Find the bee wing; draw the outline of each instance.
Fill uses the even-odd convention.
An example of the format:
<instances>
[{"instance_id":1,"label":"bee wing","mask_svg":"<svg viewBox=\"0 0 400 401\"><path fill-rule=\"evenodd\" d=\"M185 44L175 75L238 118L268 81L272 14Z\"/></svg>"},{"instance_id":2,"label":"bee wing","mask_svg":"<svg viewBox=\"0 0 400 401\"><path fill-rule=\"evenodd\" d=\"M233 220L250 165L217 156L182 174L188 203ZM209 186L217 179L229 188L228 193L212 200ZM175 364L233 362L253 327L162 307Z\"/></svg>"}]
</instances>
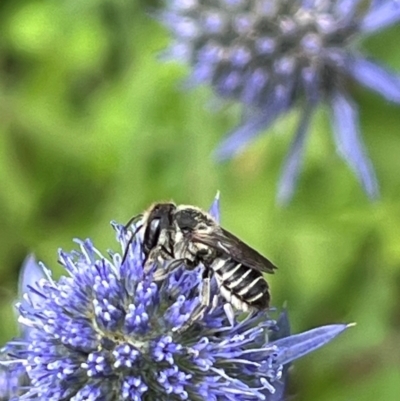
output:
<instances>
[{"instance_id":1,"label":"bee wing","mask_svg":"<svg viewBox=\"0 0 400 401\"><path fill-rule=\"evenodd\" d=\"M204 244L220 251L229 256L234 260L252 269L268 273L273 273L276 268L273 263L229 232L218 226L212 233L203 234L195 231L190 234L190 241L197 242Z\"/></svg>"}]
</instances>

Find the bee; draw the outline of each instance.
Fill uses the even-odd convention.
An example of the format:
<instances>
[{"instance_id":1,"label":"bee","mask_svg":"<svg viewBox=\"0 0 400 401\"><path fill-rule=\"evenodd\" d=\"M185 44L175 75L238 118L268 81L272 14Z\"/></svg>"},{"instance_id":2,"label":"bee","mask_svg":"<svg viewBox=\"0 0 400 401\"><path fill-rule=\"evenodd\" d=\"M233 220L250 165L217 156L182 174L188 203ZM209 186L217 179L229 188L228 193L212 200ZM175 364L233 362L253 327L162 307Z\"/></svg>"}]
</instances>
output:
<instances>
[{"instance_id":1,"label":"bee","mask_svg":"<svg viewBox=\"0 0 400 401\"><path fill-rule=\"evenodd\" d=\"M143 250L145 261L145 267L157 260L174 260L169 266L166 271L158 275L158 279L162 279L176 266L183 261L188 269L193 269L201 263L204 267L202 288L200 296L201 304L201 310L210 305L210 279L214 276L221 294L232 306L241 311L250 311L267 309L269 305L270 295L268 283L264 278L263 273L273 273L276 268L273 263L229 232L220 226L211 215L197 207L188 205L176 205L172 203L155 203L143 214L136 216L128 223L127 227L134 221L140 219L140 223L133 234L132 239L139 231L143 239ZM126 251L123 260L126 256Z\"/></svg>"}]
</instances>

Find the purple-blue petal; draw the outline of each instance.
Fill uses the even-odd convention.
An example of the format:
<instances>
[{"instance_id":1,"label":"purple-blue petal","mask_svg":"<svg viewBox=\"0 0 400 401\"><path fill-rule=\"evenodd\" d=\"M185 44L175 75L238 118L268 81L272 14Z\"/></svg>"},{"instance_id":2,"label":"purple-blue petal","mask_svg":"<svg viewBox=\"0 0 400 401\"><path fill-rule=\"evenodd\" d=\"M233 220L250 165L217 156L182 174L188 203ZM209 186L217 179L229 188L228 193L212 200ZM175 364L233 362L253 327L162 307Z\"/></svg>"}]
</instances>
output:
<instances>
[{"instance_id":1,"label":"purple-blue petal","mask_svg":"<svg viewBox=\"0 0 400 401\"><path fill-rule=\"evenodd\" d=\"M365 33L372 33L378 31L396 23L400 20L400 2L397 0L391 0L387 1L380 1L379 6L376 1L372 4L369 11L362 20L360 24L360 30Z\"/></svg>"},{"instance_id":2,"label":"purple-blue petal","mask_svg":"<svg viewBox=\"0 0 400 401\"><path fill-rule=\"evenodd\" d=\"M347 20L353 17L357 9L358 3L359 5L360 0L337 0L334 4L334 10L336 14L346 19Z\"/></svg>"},{"instance_id":3,"label":"purple-blue petal","mask_svg":"<svg viewBox=\"0 0 400 401\"><path fill-rule=\"evenodd\" d=\"M263 133L263 130L267 129L275 120L278 116L278 113L270 113L268 109L268 112L263 112L252 118L247 120L232 132L220 143L215 152L215 157L220 161L228 159L239 153L253 139Z\"/></svg>"},{"instance_id":4,"label":"purple-blue petal","mask_svg":"<svg viewBox=\"0 0 400 401\"><path fill-rule=\"evenodd\" d=\"M278 193L277 198L280 203L287 203L292 198L296 183L300 170L300 165L303 157L305 141L306 136L312 114L313 108L309 105L303 113L299 126L285 162L278 187Z\"/></svg>"},{"instance_id":5,"label":"purple-blue petal","mask_svg":"<svg viewBox=\"0 0 400 401\"><path fill-rule=\"evenodd\" d=\"M25 308L29 307L28 303L23 297L24 294L29 294L30 302L36 307L40 307L40 303L42 299L40 295L40 291L35 292L35 290L39 290L38 282L45 277L45 274L42 266L38 264L34 255L30 253L25 259L22 265L19 276L18 289L18 295L20 300L21 298L21 303ZM20 328L22 337L27 338L29 335L30 329L24 325L20 325ZM18 314L17 310L14 311Z\"/></svg>"},{"instance_id":6,"label":"purple-blue petal","mask_svg":"<svg viewBox=\"0 0 400 401\"><path fill-rule=\"evenodd\" d=\"M285 394L285 390L288 379L288 372L291 364L286 364L283 368L282 372L282 376L280 379L273 382L273 385L275 389L275 392L270 394L266 394L266 401L282 401L286 399ZM287 310L283 309L278 318L276 323L277 327L277 331L272 331L270 335L269 340L272 342L276 341L285 337L289 337L291 332L289 318Z\"/></svg>"},{"instance_id":7,"label":"purple-blue petal","mask_svg":"<svg viewBox=\"0 0 400 401\"><path fill-rule=\"evenodd\" d=\"M400 103L400 76L377 64L364 58L358 57L348 57L344 67L353 78L366 87L378 93L388 100L393 102Z\"/></svg>"},{"instance_id":8,"label":"purple-blue petal","mask_svg":"<svg viewBox=\"0 0 400 401\"><path fill-rule=\"evenodd\" d=\"M338 153L342 156L355 172L358 178L361 182L368 195L372 198L377 198L379 191L376 177L371 163L367 155L359 132L358 121L358 115L356 107L350 99L343 93L336 91L332 96L331 100L332 116L332 121L334 129L334 137Z\"/></svg>"},{"instance_id":9,"label":"purple-blue petal","mask_svg":"<svg viewBox=\"0 0 400 401\"><path fill-rule=\"evenodd\" d=\"M19 275L18 292L19 297L22 298L23 294L29 292L29 287L34 286L41 279L45 277L42 267L37 263L34 255L30 253L25 259L22 265L21 270Z\"/></svg>"},{"instance_id":10,"label":"purple-blue petal","mask_svg":"<svg viewBox=\"0 0 400 401\"><path fill-rule=\"evenodd\" d=\"M277 346L278 350L276 359L276 363L284 365L313 351L321 347L333 339L347 329L350 325L342 324L336 324L319 327L303 333L280 339L270 344Z\"/></svg>"},{"instance_id":11,"label":"purple-blue petal","mask_svg":"<svg viewBox=\"0 0 400 401\"><path fill-rule=\"evenodd\" d=\"M290 324L287 309L284 308L282 312L280 314L276 322L277 329L276 331L272 331L269 338L271 342L289 336L291 332Z\"/></svg>"},{"instance_id":12,"label":"purple-blue petal","mask_svg":"<svg viewBox=\"0 0 400 401\"><path fill-rule=\"evenodd\" d=\"M287 370L285 370L282 376L282 378L277 381L274 381L273 386L275 390L275 392L273 393L269 393L265 394L266 398L265 397L265 401L283 401L288 399L285 395L285 390L287 378Z\"/></svg>"},{"instance_id":13,"label":"purple-blue petal","mask_svg":"<svg viewBox=\"0 0 400 401\"><path fill-rule=\"evenodd\" d=\"M278 116L287 111L291 106L293 101L292 94L294 86L294 80L289 78L285 84L276 85L272 92L268 95L268 99L261 111L248 109L246 114L250 114L251 116L246 116L243 124L233 131L216 149L216 158L220 161L230 158L241 151L246 144L251 140L262 133L262 130L266 129L276 120Z\"/></svg>"},{"instance_id":14,"label":"purple-blue petal","mask_svg":"<svg viewBox=\"0 0 400 401\"><path fill-rule=\"evenodd\" d=\"M217 221L219 222L220 220L220 192L218 191L211 206L209 210L210 215Z\"/></svg>"}]
</instances>

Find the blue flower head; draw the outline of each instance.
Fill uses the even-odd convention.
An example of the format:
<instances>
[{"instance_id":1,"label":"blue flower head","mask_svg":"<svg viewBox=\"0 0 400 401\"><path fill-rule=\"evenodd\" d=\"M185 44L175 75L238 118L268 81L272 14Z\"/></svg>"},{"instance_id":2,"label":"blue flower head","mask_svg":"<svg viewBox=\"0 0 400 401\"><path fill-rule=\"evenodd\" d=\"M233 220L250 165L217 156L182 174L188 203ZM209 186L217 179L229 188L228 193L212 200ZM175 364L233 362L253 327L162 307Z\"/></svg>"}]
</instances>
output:
<instances>
[{"instance_id":1,"label":"blue flower head","mask_svg":"<svg viewBox=\"0 0 400 401\"><path fill-rule=\"evenodd\" d=\"M89 240L77 241L80 250L69 253L59 251L59 261L68 274L57 280L53 279L49 270L43 267L45 278L39 279L35 286L28 286L28 290L19 306L19 321L29 329L29 336L10 342L5 350L7 355L0 363L23 366L29 378L29 385L19 390L24 394L15 399L25 400L38 399L59 401L101 400L168 401L172 400L213 401L265 400L276 401L282 400L286 368L291 361L325 344L346 329L347 325L333 325L317 328L301 334L290 336L285 311L278 320L279 325L264 311L246 316L236 314L228 319L217 288L212 288L215 301L198 320L184 330L180 330L198 304L201 269L189 270L182 265L171 273L161 282L153 282L153 272L144 272L141 238L136 238L131 244L125 261L121 264L121 254L110 252L108 257L102 255ZM129 240L123 227L113 223L123 253Z\"/></svg>"},{"instance_id":2,"label":"blue flower head","mask_svg":"<svg viewBox=\"0 0 400 401\"><path fill-rule=\"evenodd\" d=\"M357 108L347 90L349 80L353 80L383 96L387 100L400 103L400 77L365 57L356 49L360 36L371 34L398 22L400 18L400 1L388 0L365 2L353 0L170 0L160 18L172 31L174 41L167 53L168 58L186 61L191 67L190 84L209 84L220 98L238 100L244 107L244 119L242 124L224 140L217 150L218 159L229 158L263 130L267 128L280 116L297 106L301 109L300 121L284 166L279 187L278 197L282 202L291 199L299 172L308 128L314 112L319 103L326 102L330 108L334 138L339 154L348 162L370 197L378 195L378 186L374 171L367 155L359 132Z\"/></svg>"}]
</instances>

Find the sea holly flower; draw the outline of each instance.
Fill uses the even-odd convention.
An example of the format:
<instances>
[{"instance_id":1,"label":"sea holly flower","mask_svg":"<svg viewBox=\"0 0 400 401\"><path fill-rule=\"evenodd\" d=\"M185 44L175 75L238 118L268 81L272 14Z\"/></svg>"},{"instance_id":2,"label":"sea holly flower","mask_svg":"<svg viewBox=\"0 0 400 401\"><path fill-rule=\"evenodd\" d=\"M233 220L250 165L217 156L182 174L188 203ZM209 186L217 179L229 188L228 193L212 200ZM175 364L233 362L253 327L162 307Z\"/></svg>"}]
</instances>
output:
<instances>
[{"instance_id":1,"label":"sea holly flower","mask_svg":"<svg viewBox=\"0 0 400 401\"><path fill-rule=\"evenodd\" d=\"M209 84L220 98L235 100L243 104L243 123L232 132L219 146L216 153L219 159L229 158L239 151L251 140L273 124L276 119L295 107L300 108L300 120L284 165L278 191L279 201L288 201L292 196L302 160L307 132L313 115L318 105L323 102L329 106L335 143L338 151L355 173L369 197L376 197L379 191L375 174L360 135L357 106L350 96L348 82L352 80L376 92L389 101L400 103L400 76L366 57L357 49L360 39L396 23L400 20L400 2L396 0L369 1L349 0L169 0L159 18L171 29L174 41L166 53L166 57L186 62L191 67L190 84Z\"/></svg>"},{"instance_id":2,"label":"sea holly flower","mask_svg":"<svg viewBox=\"0 0 400 401\"><path fill-rule=\"evenodd\" d=\"M26 400L36 399L55 400L166 400L221 401L264 400L277 401L282 399L286 368L292 361L327 343L347 328L345 324L329 325L291 336L289 332L286 312L282 313L278 321L273 320L267 311L246 315L236 312L228 318L217 287L212 285L213 304L190 326L184 325L198 304L202 273L202 266L190 271L182 263L161 282L153 281L153 270L144 270L141 238L137 237L131 242L123 226L113 223L122 252L111 252L105 257L90 240L78 241L79 249L71 252L59 251L59 261L68 273L57 280L53 279L50 271L42 265L43 277L34 285L28 285L28 291L18 306L20 323L29 328L29 338L21 338L10 342L5 350L7 355L0 363L8 367L22 364L29 377L29 385L24 388L24 394L15 399ZM122 255L128 245L128 252L122 264ZM217 211L217 199L212 210Z\"/></svg>"}]
</instances>

